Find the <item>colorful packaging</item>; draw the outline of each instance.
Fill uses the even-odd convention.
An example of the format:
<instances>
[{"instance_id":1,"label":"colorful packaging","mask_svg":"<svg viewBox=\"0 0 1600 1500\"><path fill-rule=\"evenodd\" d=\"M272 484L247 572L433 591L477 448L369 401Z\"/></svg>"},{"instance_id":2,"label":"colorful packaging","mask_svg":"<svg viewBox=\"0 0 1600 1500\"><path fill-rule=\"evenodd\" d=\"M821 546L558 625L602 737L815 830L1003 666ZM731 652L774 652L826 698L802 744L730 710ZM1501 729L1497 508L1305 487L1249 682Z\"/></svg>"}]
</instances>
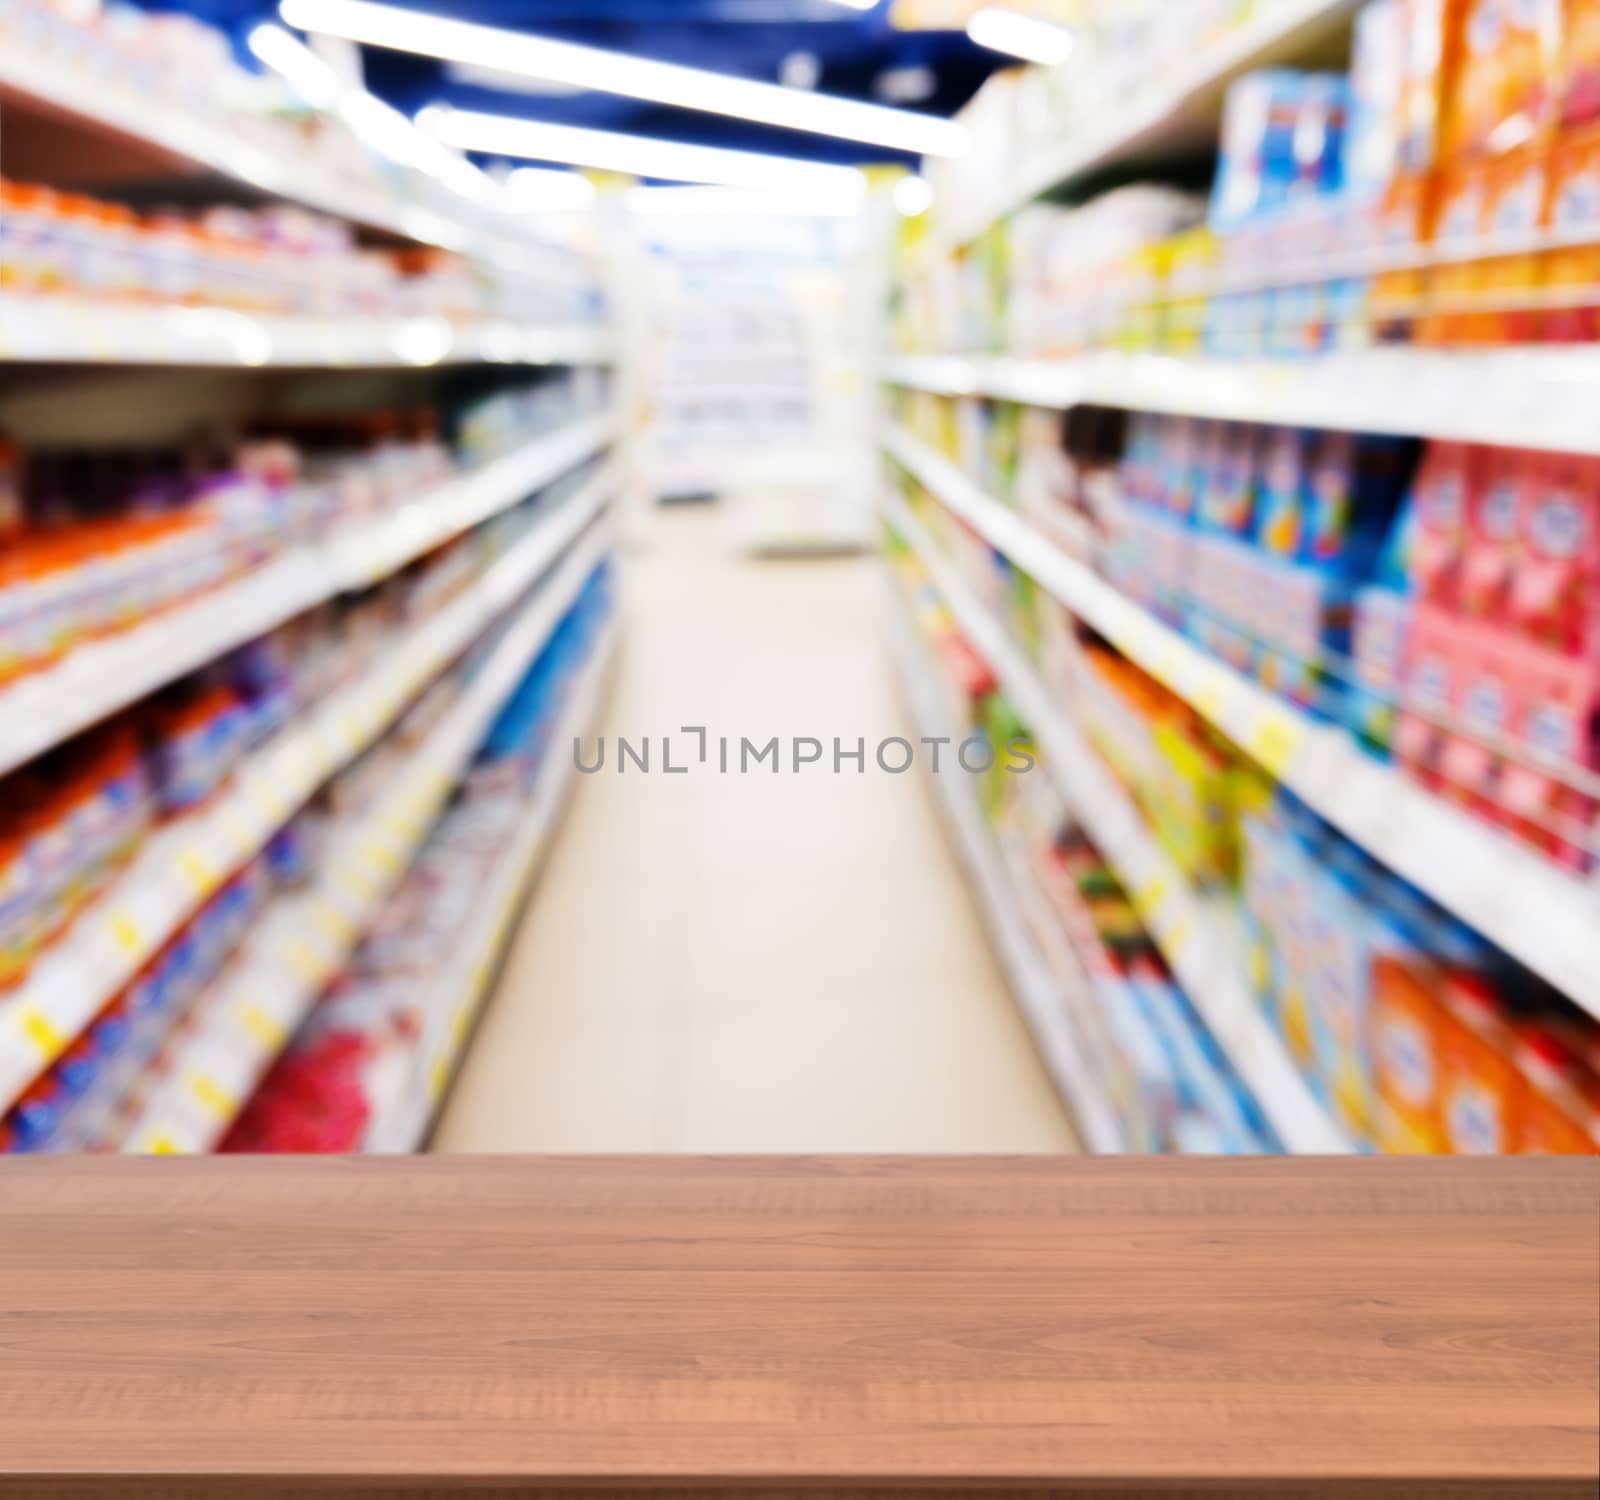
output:
<instances>
[{"instance_id":1,"label":"colorful packaging","mask_svg":"<svg viewBox=\"0 0 1600 1500\"><path fill-rule=\"evenodd\" d=\"M1259 457L1259 430L1245 423L1224 423L1216 436L1215 464L1209 471L1205 488L1198 498L1197 521L1203 530L1243 537L1251 535L1254 518Z\"/></svg>"},{"instance_id":2,"label":"colorful packaging","mask_svg":"<svg viewBox=\"0 0 1600 1500\"><path fill-rule=\"evenodd\" d=\"M1551 152L1548 173L1548 202L1544 219L1553 238L1571 242L1544 255L1543 279L1552 290L1569 293L1574 289L1600 287L1600 124L1593 123L1561 133ZM1551 308L1544 320L1545 338L1561 342L1591 341L1600 336L1600 293L1592 304ZM1596 89L1600 106L1600 58L1597 58ZM1600 46L1600 19L1595 22L1596 44ZM1595 15L1600 18L1600 2L1593 6Z\"/></svg>"},{"instance_id":3,"label":"colorful packaging","mask_svg":"<svg viewBox=\"0 0 1600 1500\"><path fill-rule=\"evenodd\" d=\"M1585 661L1600 662L1600 514L1600 461L1578 456L1552 454L1530 464L1530 480L1523 486L1519 517L1520 556L1511 597L1511 616L1516 628L1538 644Z\"/></svg>"},{"instance_id":4,"label":"colorful packaging","mask_svg":"<svg viewBox=\"0 0 1600 1500\"><path fill-rule=\"evenodd\" d=\"M1570 123L1588 122L1600 115L1600 0L1566 0L1565 10L1563 119Z\"/></svg>"},{"instance_id":5,"label":"colorful packaging","mask_svg":"<svg viewBox=\"0 0 1600 1500\"><path fill-rule=\"evenodd\" d=\"M1371 1028L1371 1045L1377 1103L1375 1140L1382 1151L1400 1154L1438 1154L1445 1150L1443 1074L1440 1037L1448 1019L1435 995L1435 974L1421 962L1384 954L1374 959Z\"/></svg>"},{"instance_id":6,"label":"colorful packaging","mask_svg":"<svg viewBox=\"0 0 1600 1500\"><path fill-rule=\"evenodd\" d=\"M1428 172L1442 161L1455 133L1449 114L1462 59L1466 4L1461 0L1402 0L1402 38L1404 50L1399 101L1398 154L1402 170L1416 174Z\"/></svg>"},{"instance_id":7,"label":"colorful packaging","mask_svg":"<svg viewBox=\"0 0 1600 1500\"><path fill-rule=\"evenodd\" d=\"M1481 976L1446 972L1440 993L1446 1018L1439 1028L1441 1115L1446 1150L1457 1155L1505 1154L1513 1151L1519 1138L1525 1082L1514 1061L1515 1040L1495 988Z\"/></svg>"},{"instance_id":8,"label":"colorful packaging","mask_svg":"<svg viewBox=\"0 0 1600 1500\"><path fill-rule=\"evenodd\" d=\"M1473 619L1498 622L1506 618L1519 548L1519 524L1524 506L1523 489L1539 457L1519 450L1493 449L1485 455L1466 498L1466 526L1457 602L1462 614Z\"/></svg>"},{"instance_id":9,"label":"colorful packaging","mask_svg":"<svg viewBox=\"0 0 1600 1500\"><path fill-rule=\"evenodd\" d=\"M1592 1072L1559 1034L1546 1024L1527 1022L1517 1028L1516 1065L1525 1083L1516 1149L1521 1154L1600 1155L1600 1077Z\"/></svg>"},{"instance_id":10,"label":"colorful packaging","mask_svg":"<svg viewBox=\"0 0 1600 1500\"><path fill-rule=\"evenodd\" d=\"M1538 337L1542 324L1541 314L1530 306L1544 273L1544 259L1533 249L1487 258L1474 266L1473 289L1485 298L1484 311L1468 316L1463 336L1465 342L1491 344L1530 342ZM1530 243L1544 224L1548 203L1548 157L1541 144L1512 151L1490 163L1486 169L1481 234L1497 245Z\"/></svg>"},{"instance_id":11,"label":"colorful packaging","mask_svg":"<svg viewBox=\"0 0 1600 1500\"><path fill-rule=\"evenodd\" d=\"M1424 603L1451 611L1458 606L1468 534L1469 500L1479 476L1482 450L1458 443L1429 443L1411 495L1416 519L1413 561L1418 598Z\"/></svg>"},{"instance_id":12,"label":"colorful packaging","mask_svg":"<svg viewBox=\"0 0 1600 1500\"><path fill-rule=\"evenodd\" d=\"M1286 559L1297 559L1302 553L1302 532L1307 519L1308 506L1305 491L1305 439L1296 428L1276 428L1265 439L1257 513L1257 538L1259 546L1269 555Z\"/></svg>"}]
</instances>

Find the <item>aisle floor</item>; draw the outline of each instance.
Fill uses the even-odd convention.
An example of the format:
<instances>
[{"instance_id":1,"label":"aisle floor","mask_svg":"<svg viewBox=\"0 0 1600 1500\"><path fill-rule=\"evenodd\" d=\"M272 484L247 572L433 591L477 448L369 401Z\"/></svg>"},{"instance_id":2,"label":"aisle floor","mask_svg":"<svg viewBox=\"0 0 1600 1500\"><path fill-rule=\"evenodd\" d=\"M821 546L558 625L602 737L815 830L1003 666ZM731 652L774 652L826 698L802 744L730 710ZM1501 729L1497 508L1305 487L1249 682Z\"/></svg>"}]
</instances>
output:
<instances>
[{"instance_id":1,"label":"aisle floor","mask_svg":"<svg viewBox=\"0 0 1600 1500\"><path fill-rule=\"evenodd\" d=\"M764 742L774 735L875 743L895 733L914 739L888 654L880 564L868 558L755 562L733 550L724 512L699 506L665 511L625 571L623 652L600 730L608 742L605 770L582 778L434 1139L436 1151L881 1151L1029 1152L1074 1150L1073 1136L998 970L921 770L898 776L825 764L794 773L717 774L717 737ZM675 765L692 759L696 740L678 731L687 724L707 727L712 761L683 775L660 774L659 738L673 737ZM616 737L656 741L651 775L615 769Z\"/></svg>"}]
</instances>

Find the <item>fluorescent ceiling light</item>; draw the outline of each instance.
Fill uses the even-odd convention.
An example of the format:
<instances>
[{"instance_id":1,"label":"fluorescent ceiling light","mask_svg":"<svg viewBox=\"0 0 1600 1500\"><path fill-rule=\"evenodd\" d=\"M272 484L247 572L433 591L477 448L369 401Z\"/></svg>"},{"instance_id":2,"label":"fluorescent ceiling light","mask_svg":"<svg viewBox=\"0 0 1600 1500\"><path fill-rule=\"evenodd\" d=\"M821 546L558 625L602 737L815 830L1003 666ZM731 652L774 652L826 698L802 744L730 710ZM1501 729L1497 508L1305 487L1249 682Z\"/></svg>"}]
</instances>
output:
<instances>
[{"instance_id":1,"label":"fluorescent ceiling light","mask_svg":"<svg viewBox=\"0 0 1600 1500\"><path fill-rule=\"evenodd\" d=\"M303 30L345 37L353 41L587 88L592 90L851 140L917 154L951 157L964 154L969 143L966 129L954 121L648 59L359 0L282 0L280 11L286 24Z\"/></svg>"},{"instance_id":2,"label":"fluorescent ceiling light","mask_svg":"<svg viewBox=\"0 0 1600 1500\"><path fill-rule=\"evenodd\" d=\"M967 34L974 43L985 48L1045 66L1055 66L1065 61L1076 45L1072 31L1026 15L1000 8L987 7L976 11L968 21Z\"/></svg>"},{"instance_id":3,"label":"fluorescent ceiling light","mask_svg":"<svg viewBox=\"0 0 1600 1500\"><path fill-rule=\"evenodd\" d=\"M830 2L841 7L864 12L873 9L878 0L830 0Z\"/></svg>"},{"instance_id":4,"label":"fluorescent ceiling light","mask_svg":"<svg viewBox=\"0 0 1600 1500\"><path fill-rule=\"evenodd\" d=\"M670 181L739 187L761 191L808 191L861 196L865 191L865 177L855 169L637 136L454 109L435 104L422 111L417 122L435 138L458 149L584 167Z\"/></svg>"},{"instance_id":5,"label":"fluorescent ceiling light","mask_svg":"<svg viewBox=\"0 0 1600 1500\"><path fill-rule=\"evenodd\" d=\"M896 182L892 190L892 201L897 211L902 217L913 218L925 213L932 205L934 197L933 189L927 180L917 175L908 175Z\"/></svg>"},{"instance_id":6,"label":"fluorescent ceiling light","mask_svg":"<svg viewBox=\"0 0 1600 1500\"><path fill-rule=\"evenodd\" d=\"M317 109L333 108L345 87L332 68L299 40L281 27L270 23L263 23L252 30L248 38L249 49L262 62L282 76L300 98Z\"/></svg>"},{"instance_id":7,"label":"fluorescent ceiling light","mask_svg":"<svg viewBox=\"0 0 1600 1500\"><path fill-rule=\"evenodd\" d=\"M774 193L713 186L635 187L623 195L626 208L641 216L811 217L852 217L861 210L861 197L831 193Z\"/></svg>"},{"instance_id":8,"label":"fluorescent ceiling light","mask_svg":"<svg viewBox=\"0 0 1600 1500\"><path fill-rule=\"evenodd\" d=\"M574 211L588 208L595 200L596 190L592 182L577 172L524 167L511 172L504 183L515 210L560 211Z\"/></svg>"},{"instance_id":9,"label":"fluorescent ceiling light","mask_svg":"<svg viewBox=\"0 0 1600 1500\"><path fill-rule=\"evenodd\" d=\"M477 166L419 129L411 120L362 88L347 86L324 60L283 28L267 23L254 28L247 41L255 57L280 74L303 100L317 108L334 111L370 149L398 163L431 175L465 197L482 200L494 191L494 183Z\"/></svg>"}]
</instances>

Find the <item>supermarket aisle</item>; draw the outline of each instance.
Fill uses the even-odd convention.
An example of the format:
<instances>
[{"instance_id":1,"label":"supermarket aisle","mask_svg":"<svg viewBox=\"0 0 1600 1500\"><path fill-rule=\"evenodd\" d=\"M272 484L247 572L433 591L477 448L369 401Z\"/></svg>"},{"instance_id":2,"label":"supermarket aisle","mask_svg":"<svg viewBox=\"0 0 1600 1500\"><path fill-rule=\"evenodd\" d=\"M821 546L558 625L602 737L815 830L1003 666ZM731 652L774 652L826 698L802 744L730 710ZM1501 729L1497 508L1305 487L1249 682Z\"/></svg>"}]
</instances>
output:
<instances>
[{"instance_id":1,"label":"supermarket aisle","mask_svg":"<svg viewBox=\"0 0 1600 1500\"><path fill-rule=\"evenodd\" d=\"M665 511L652 549L629 565L624 657L602 730L608 738L607 768L581 784L434 1141L447 1151L1052 1151L1073 1149L1073 1138L991 954L920 774L844 773L717 775L715 737L811 735L827 743L914 733L907 725L884 644L883 595L872 559L759 564L731 552L727 516L701 508ZM674 736L676 764L686 757L681 725L707 725L714 763L683 775L616 773L615 737Z\"/></svg>"}]
</instances>

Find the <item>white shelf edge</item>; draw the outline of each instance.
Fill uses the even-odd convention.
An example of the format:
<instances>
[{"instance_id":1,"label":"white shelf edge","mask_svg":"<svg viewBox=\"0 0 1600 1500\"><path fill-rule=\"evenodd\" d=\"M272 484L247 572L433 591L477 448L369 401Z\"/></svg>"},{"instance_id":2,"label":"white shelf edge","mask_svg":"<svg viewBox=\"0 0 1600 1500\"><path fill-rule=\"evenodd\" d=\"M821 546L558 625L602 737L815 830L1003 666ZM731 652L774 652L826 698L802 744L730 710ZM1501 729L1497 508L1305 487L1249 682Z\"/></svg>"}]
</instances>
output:
<instances>
[{"instance_id":1,"label":"white shelf edge","mask_svg":"<svg viewBox=\"0 0 1600 1500\"><path fill-rule=\"evenodd\" d=\"M377 520L344 529L322 544L298 549L237 580L172 609L142 625L77 649L55 666L0 689L0 776L177 678L206 664L339 593L371 586L418 557L526 499L604 448L615 436L616 418L602 413L541 437L476 471L451 480Z\"/></svg>"},{"instance_id":2,"label":"white shelf edge","mask_svg":"<svg viewBox=\"0 0 1600 1500\"><path fill-rule=\"evenodd\" d=\"M562 812L574 787L575 768L562 747L589 729L603 696L617 645L618 626L611 621L555 726L543 770L510 842L493 869L480 895L480 915L444 973L432 986L424 1006L425 1030L395 1094L381 1103L362 1150L374 1154L405 1154L420 1149L454 1073L473 1021L481 1007L523 901L548 852Z\"/></svg>"},{"instance_id":3,"label":"white shelf edge","mask_svg":"<svg viewBox=\"0 0 1600 1500\"><path fill-rule=\"evenodd\" d=\"M1506 836L1445 804L1360 748L1337 726L1320 723L1199 649L1033 530L1024 518L983 493L961 471L900 428L886 434L886 447L930 492L1117 648L1186 701L1350 839L1600 1019L1600 885L1566 874Z\"/></svg>"},{"instance_id":4,"label":"white shelf edge","mask_svg":"<svg viewBox=\"0 0 1600 1500\"><path fill-rule=\"evenodd\" d=\"M456 322L433 316L375 318L257 314L216 307L143 306L92 302L65 296L33 296L0 294L0 363L17 362L209 368L418 368L469 363L549 365L609 363L613 356L612 338L604 327L529 325L505 318Z\"/></svg>"},{"instance_id":5,"label":"white shelf edge","mask_svg":"<svg viewBox=\"0 0 1600 1500\"><path fill-rule=\"evenodd\" d=\"M1001 356L920 355L888 358L881 371L887 383L949 396L975 395L1051 408L1091 404L1202 418L1388 434L1600 456L1600 424L1589 417L1593 392L1600 384L1600 350L1532 346L1498 351L1434 350L1403 346L1326 353L1297 361L1100 352L1056 359Z\"/></svg>"},{"instance_id":6,"label":"white shelf edge","mask_svg":"<svg viewBox=\"0 0 1600 1500\"><path fill-rule=\"evenodd\" d=\"M1201 898L1161 848L1122 785L1109 773L1054 701L1021 651L973 594L904 502L890 493L884 500L885 516L914 549L972 645L987 662L1040 744L1044 763L1087 833L1118 873L1143 922L1182 987L1288 1151L1299 1153L1345 1153L1354 1148L1311 1092L1249 993L1239 954L1211 920Z\"/></svg>"},{"instance_id":7,"label":"white shelf edge","mask_svg":"<svg viewBox=\"0 0 1600 1500\"><path fill-rule=\"evenodd\" d=\"M947 250L969 242L995 222L1046 193L1098 169L1129 159L1165 129L1181 123L1200 101L1218 92L1239 74L1292 48L1299 38L1328 28L1358 9L1363 0L1275 0L1255 18L1227 32L1196 56L1188 68L1156 84L1158 92L1136 91L1133 101L1093 134L1071 136L1025 158L1016 172L975 212L964 216L935 240Z\"/></svg>"},{"instance_id":8,"label":"white shelf edge","mask_svg":"<svg viewBox=\"0 0 1600 1500\"><path fill-rule=\"evenodd\" d=\"M57 1059L89 1022L215 891L257 854L320 785L375 741L401 714L406 705L560 557L608 504L610 477L606 475L558 509L470 589L389 649L373 669L254 753L206 809L161 831L75 921L23 983L0 999L0 1113L9 1108L24 1089Z\"/></svg>"},{"instance_id":9,"label":"white shelf edge","mask_svg":"<svg viewBox=\"0 0 1600 1500\"><path fill-rule=\"evenodd\" d=\"M1007 869L962 778L930 776L937 802L1000 962L1046 1069L1085 1144L1096 1153L1115 1154L1127 1150L1119 1123L1094 1077L1058 989L1059 980L1037 948L1018 906ZM920 733L930 737L949 728L939 722L917 647L912 643L904 605L897 599L891 603L893 653Z\"/></svg>"}]
</instances>

